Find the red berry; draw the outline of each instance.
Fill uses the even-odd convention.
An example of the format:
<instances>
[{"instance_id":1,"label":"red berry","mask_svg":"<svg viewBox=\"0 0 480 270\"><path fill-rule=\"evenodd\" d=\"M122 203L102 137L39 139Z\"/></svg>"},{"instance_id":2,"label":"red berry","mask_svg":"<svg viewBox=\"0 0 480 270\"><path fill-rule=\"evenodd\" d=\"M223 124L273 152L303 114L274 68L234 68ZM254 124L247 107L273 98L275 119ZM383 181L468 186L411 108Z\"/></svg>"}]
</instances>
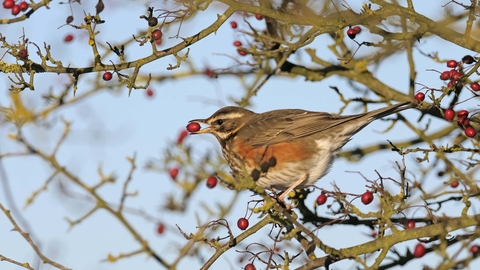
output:
<instances>
[{"instance_id":1,"label":"red berry","mask_svg":"<svg viewBox=\"0 0 480 270\"><path fill-rule=\"evenodd\" d=\"M415 95L415 99L420 102L424 100L425 98L425 94L421 92L419 92Z\"/></svg>"},{"instance_id":2,"label":"red berry","mask_svg":"<svg viewBox=\"0 0 480 270\"><path fill-rule=\"evenodd\" d=\"M5 0L3 3L3 7L6 9L11 9L15 4L13 0Z\"/></svg>"},{"instance_id":3,"label":"red berry","mask_svg":"<svg viewBox=\"0 0 480 270\"><path fill-rule=\"evenodd\" d=\"M453 188L455 188L459 186L459 182L456 180L452 182L451 181L450 186Z\"/></svg>"},{"instance_id":4,"label":"red berry","mask_svg":"<svg viewBox=\"0 0 480 270\"><path fill-rule=\"evenodd\" d=\"M246 230L247 229L249 225L249 221L245 218L240 218L237 222L237 224L238 228L242 230Z\"/></svg>"},{"instance_id":5,"label":"red berry","mask_svg":"<svg viewBox=\"0 0 480 270\"><path fill-rule=\"evenodd\" d=\"M249 263L251 264L247 264L244 268L244 270L256 270L256 268L253 264Z\"/></svg>"},{"instance_id":6,"label":"red berry","mask_svg":"<svg viewBox=\"0 0 480 270\"><path fill-rule=\"evenodd\" d=\"M462 75L460 74L462 73L456 72L454 75L453 80L456 82L460 80Z\"/></svg>"},{"instance_id":7,"label":"red berry","mask_svg":"<svg viewBox=\"0 0 480 270\"><path fill-rule=\"evenodd\" d=\"M470 251L473 255L477 255L480 251L480 246L476 245L474 245L470 247Z\"/></svg>"},{"instance_id":8,"label":"red berry","mask_svg":"<svg viewBox=\"0 0 480 270\"><path fill-rule=\"evenodd\" d=\"M149 87L146 91L146 95L149 97L153 97L154 93L155 92L151 89Z\"/></svg>"},{"instance_id":9,"label":"red berry","mask_svg":"<svg viewBox=\"0 0 480 270\"><path fill-rule=\"evenodd\" d=\"M212 176L208 178L206 182L206 186L211 189L212 188L214 188L217 184L217 178L213 176Z\"/></svg>"},{"instance_id":10,"label":"red berry","mask_svg":"<svg viewBox=\"0 0 480 270\"><path fill-rule=\"evenodd\" d=\"M231 21L230 24L233 29L236 29L238 26L236 22L235 21Z\"/></svg>"},{"instance_id":11,"label":"red berry","mask_svg":"<svg viewBox=\"0 0 480 270\"><path fill-rule=\"evenodd\" d=\"M458 61L453 60L449 60L447 63L447 67L452 68L456 68L458 63L456 62Z\"/></svg>"},{"instance_id":12,"label":"red berry","mask_svg":"<svg viewBox=\"0 0 480 270\"><path fill-rule=\"evenodd\" d=\"M172 168L169 170L169 174L171 178L175 180L179 172L179 169L174 167L175 168Z\"/></svg>"},{"instance_id":13,"label":"red berry","mask_svg":"<svg viewBox=\"0 0 480 270\"><path fill-rule=\"evenodd\" d=\"M186 130L182 130L177 139L177 144L182 144L184 139L188 136L188 131Z\"/></svg>"},{"instance_id":14,"label":"red berry","mask_svg":"<svg viewBox=\"0 0 480 270\"><path fill-rule=\"evenodd\" d=\"M186 129L190 132L196 132L200 130L200 124L196 122L190 122L186 127Z\"/></svg>"},{"instance_id":15,"label":"red berry","mask_svg":"<svg viewBox=\"0 0 480 270\"><path fill-rule=\"evenodd\" d=\"M471 55L470 55L466 55L462 58L462 62L466 64L471 64L476 61L475 60Z\"/></svg>"},{"instance_id":16,"label":"red berry","mask_svg":"<svg viewBox=\"0 0 480 270\"><path fill-rule=\"evenodd\" d=\"M419 243L415 246L414 250L413 255L415 258L419 258L424 256L426 252L426 250L423 244Z\"/></svg>"},{"instance_id":17,"label":"red berry","mask_svg":"<svg viewBox=\"0 0 480 270\"><path fill-rule=\"evenodd\" d=\"M444 115L445 119L448 121L452 121L455 116L455 114L454 110L449 108L450 109L445 110Z\"/></svg>"},{"instance_id":18,"label":"red berry","mask_svg":"<svg viewBox=\"0 0 480 270\"><path fill-rule=\"evenodd\" d=\"M455 84L455 82L453 81L449 81L447 85L448 88L452 88Z\"/></svg>"},{"instance_id":19,"label":"red berry","mask_svg":"<svg viewBox=\"0 0 480 270\"><path fill-rule=\"evenodd\" d=\"M461 117L463 118L459 118L457 121L457 125L461 127L466 128L469 124L469 119L466 117Z\"/></svg>"},{"instance_id":20,"label":"red berry","mask_svg":"<svg viewBox=\"0 0 480 270\"><path fill-rule=\"evenodd\" d=\"M157 39L159 40L155 40L155 44L158 46L162 44L162 39Z\"/></svg>"},{"instance_id":21,"label":"red berry","mask_svg":"<svg viewBox=\"0 0 480 270\"><path fill-rule=\"evenodd\" d=\"M246 56L247 54L247 52L239 50L238 49L238 54L242 56Z\"/></svg>"},{"instance_id":22,"label":"red berry","mask_svg":"<svg viewBox=\"0 0 480 270\"><path fill-rule=\"evenodd\" d=\"M465 135L468 137L472 138L476 136L476 130L472 127L470 126L466 128L465 131Z\"/></svg>"},{"instance_id":23,"label":"red berry","mask_svg":"<svg viewBox=\"0 0 480 270\"><path fill-rule=\"evenodd\" d=\"M457 112L458 119L459 118L463 118L468 116L469 112L466 110L461 110Z\"/></svg>"},{"instance_id":24,"label":"red berry","mask_svg":"<svg viewBox=\"0 0 480 270\"><path fill-rule=\"evenodd\" d=\"M27 59L28 57L28 51L26 49L22 49L18 52L18 56L23 59Z\"/></svg>"},{"instance_id":25,"label":"red berry","mask_svg":"<svg viewBox=\"0 0 480 270\"><path fill-rule=\"evenodd\" d=\"M242 42L238 41L234 41L233 45L236 47L238 47L242 46Z\"/></svg>"},{"instance_id":26,"label":"red berry","mask_svg":"<svg viewBox=\"0 0 480 270\"><path fill-rule=\"evenodd\" d=\"M67 43L72 41L74 37L72 36L74 35L69 34L65 36L64 41L67 42Z\"/></svg>"},{"instance_id":27,"label":"red berry","mask_svg":"<svg viewBox=\"0 0 480 270\"><path fill-rule=\"evenodd\" d=\"M205 75L211 78L214 78L215 76L215 75L214 71L209 68L206 68L204 72Z\"/></svg>"},{"instance_id":28,"label":"red berry","mask_svg":"<svg viewBox=\"0 0 480 270\"><path fill-rule=\"evenodd\" d=\"M408 220L407 224L406 225L406 229L411 229L415 228L416 224L414 220Z\"/></svg>"},{"instance_id":29,"label":"red berry","mask_svg":"<svg viewBox=\"0 0 480 270\"><path fill-rule=\"evenodd\" d=\"M356 31L353 29L351 28L347 30L347 34L350 39L355 39L356 35Z\"/></svg>"},{"instance_id":30,"label":"red berry","mask_svg":"<svg viewBox=\"0 0 480 270\"><path fill-rule=\"evenodd\" d=\"M449 79L450 77L450 73L449 71L445 71L441 73L440 78L440 79L445 81Z\"/></svg>"},{"instance_id":31,"label":"red berry","mask_svg":"<svg viewBox=\"0 0 480 270\"><path fill-rule=\"evenodd\" d=\"M112 79L112 73L108 71L104 73L103 76L102 76L105 81L108 81Z\"/></svg>"},{"instance_id":32,"label":"red berry","mask_svg":"<svg viewBox=\"0 0 480 270\"><path fill-rule=\"evenodd\" d=\"M361 33L362 29L358 26L354 26L352 29L354 30L356 34L357 34Z\"/></svg>"},{"instance_id":33,"label":"red berry","mask_svg":"<svg viewBox=\"0 0 480 270\"><path fill-rule=\"evenodd\" d=\"M255 18L258 20L263 20L263 16L260 14L255 14Z\"/></svg>"},{"instance_id":34,"label":"red berry","mask_svg":"<svg viewBox=\"0 0 480 270\"><path fill-rule=\"evenodd\" d=\"M152 36L153 40L160 40L162 38L163 34L161 30L159 29L157 29L152 32Z\"/></svg>"},{"instance_id":35,"label":"red berry","mask_svg":"<svg viewBox=\"0 0 480 270\"><path fill-rule=\"evenodd\" d=\"M470 86L473 91L479 91L480 89L480 84L477 82L473 82Z\"/></svg>"},{"instance_id":36,"label":"red berry","mask_svg":"<svg viewBox=\"0 0 480 270\"><path fill-rule=\"evenodd\" d=\"M316 201L318 205L322 205L326 203L327 199L327 196L326 195L322 193L323 194L321 194L317 197Z\"/></svg>"},{"instance_id":37,"label":"red berry","mask_svg":"<svg viewBox=\"0 0 480 270\"><path fill-rule=\"evenodd\" d=\"M13 15L15 16L19 14L21 10L19 5L14 5L11 9L12 16Z\"/></svg>"},{"instance_id":38,"label":"red berry","mask_svg":"<svg viewBox=\"0 0 480 270\"><path fill-rule=\"evenodd\" d=\"M29 7L28 3L27 3L24 1L20 3L19 6L21 10L21 11L25 12L28 8Z\"/></svg>"},{"instance_id":39,"label":"red berry","mask_svg":"<svg viewBox=\"0 0 480 270\"><path fill-rule=\"evenodd\" d=\"M361 199L362 203L366 205L370 204L373 200L374 199L373 194L372 192L368 191L366 191L363 195L362 193Z\"/></svg>"},{"instance_id":40,"label":"red berry","mask_svg":"<svg viewBox=\"0 0 480 270\"><path fill-rule=\"evenodd\" d=\"M164 224L161 223L157 225L157 233L159 234L163 234L163 233L165 229L165 228Z\"/></svg>"}]
</instances>

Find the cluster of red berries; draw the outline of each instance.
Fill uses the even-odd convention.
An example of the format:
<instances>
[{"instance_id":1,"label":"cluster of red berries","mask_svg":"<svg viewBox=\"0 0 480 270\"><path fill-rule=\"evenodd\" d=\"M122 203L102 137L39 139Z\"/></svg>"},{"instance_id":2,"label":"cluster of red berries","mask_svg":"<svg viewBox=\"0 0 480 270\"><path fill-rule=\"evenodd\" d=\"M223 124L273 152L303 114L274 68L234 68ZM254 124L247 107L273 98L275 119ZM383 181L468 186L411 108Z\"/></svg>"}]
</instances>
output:
<instances>
[{"instance_id":1,"label":"cluster of red berries","mask_svg":"<svg viewBox=\"0 0 480 270\"><path fill-rule=\"evenodd\" d=\"M449 81L447 85L448 88L452 87L460 81L462 77L463 73L463 68L462 63L467 65L471 64L475 62L475 59L470 55L465 55L462 59L461 61L451 60L447 61L447 67L452 69L441 72L440 77L441 80L445 81ZM477 82L473 82L470 86L471 90L475 91L479 91L480 89L480 84Z\"/></svg>"},{"instance_id":2,"label":"cluster of red berries","mask_svg":"<svg viewBox=\"0 0 480 270\"><path fill-rule=\"evenodd\" d=\"M457 118L457 125L463 128L464 128L465 135L471 138L475 137L477 133L475 129L471 126L470 125L470 121L468 116L469 112L466 110L461 110L457 112L456 112L451 108L450 108L444 111L444 118L448 121L452 121L454 118L456 114Z\"/></svg>"},{"instance_id":3,"label":"cluster of red berries","mask_svg":"<svg viewBox=\"0 0 480 270\"><path fill-rule=\"evenodd\" d=\"M16 5L14 0L4 0L3 5L4 8L7 9L11 9L11 13L15 16L19 14L21 11L24 12L28 9L29 5L27 2L23 1Z\"/></svg>"},{"instance_id":4,"label":"cluster of red berries","mask_svg":"<svg viewBox=\"0 0 480 270\"><path fill-rule=\"evenodd\" d=\"M360 27L361 26L356 26L352 27L349 27L348 31L347 29L347 34L350 39L355 39L357 34L360 34L362 30Z\"/></svg>"}]
</instances>

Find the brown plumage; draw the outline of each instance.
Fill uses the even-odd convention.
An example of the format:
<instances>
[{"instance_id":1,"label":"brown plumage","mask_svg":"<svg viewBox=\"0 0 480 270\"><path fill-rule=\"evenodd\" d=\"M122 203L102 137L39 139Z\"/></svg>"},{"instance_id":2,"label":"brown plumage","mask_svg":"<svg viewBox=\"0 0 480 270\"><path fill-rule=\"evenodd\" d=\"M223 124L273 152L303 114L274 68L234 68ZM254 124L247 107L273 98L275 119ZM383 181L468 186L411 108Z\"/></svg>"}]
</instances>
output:
<instances>
[{"instance_id":1,"label":"brown plumage","mask_svg":"<svg viewBox=\"0 0 480 270\"><path fill-rule=\"evenodd\" d=\"M258 114L243 108L230 106L222 108L206 119L191 120L190 122L197 122L209 125L208 127L194 133L211 133L216 137L222 148L222 152L232 170L233 176L237 179L241 179L244 165L248 174L256 180L257 184L265 188L272 188L286 191L281 195L281 199L294 188L312 185L327 173L333 162L335 156L351 137L373 121L412 107L413 103L403 102L362 114L342 116L336 116L323 112L316 112L297 109L286 109L270 111Z\"/></svg>"}]
</instances>

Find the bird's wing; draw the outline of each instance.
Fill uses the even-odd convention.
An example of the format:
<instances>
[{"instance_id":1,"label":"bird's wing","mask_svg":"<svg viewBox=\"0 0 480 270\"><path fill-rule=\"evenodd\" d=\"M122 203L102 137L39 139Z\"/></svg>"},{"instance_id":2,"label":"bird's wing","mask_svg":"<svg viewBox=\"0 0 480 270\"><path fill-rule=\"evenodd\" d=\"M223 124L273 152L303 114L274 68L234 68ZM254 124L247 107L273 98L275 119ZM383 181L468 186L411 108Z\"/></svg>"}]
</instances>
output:
<instances>
[{"instance_id":1,"label":"bird's wing","mask_svg":"<svg viewBox=\"0 0 480 270\"><path fill-rule=\"evenodd\" d=\"M254 147L262 147L277 144L283 142L289 141L293 139L303 137L327 130L337 126L347 121L362 117L362 115L338 116L334 116L328 113L322 112L314 112L302 110L276 110L260 114L255 120L244 126L239 131L237 135L242 136L246 142Z\"/></svg>"}]
</instances>

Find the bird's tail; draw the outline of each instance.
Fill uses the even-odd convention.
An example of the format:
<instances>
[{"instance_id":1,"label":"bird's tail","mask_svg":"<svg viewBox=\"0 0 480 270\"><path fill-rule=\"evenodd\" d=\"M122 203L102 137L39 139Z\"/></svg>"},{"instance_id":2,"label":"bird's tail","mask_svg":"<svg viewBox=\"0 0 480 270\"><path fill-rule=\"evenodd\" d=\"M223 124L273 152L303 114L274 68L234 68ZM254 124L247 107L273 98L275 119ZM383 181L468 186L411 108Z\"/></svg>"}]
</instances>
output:
<instances>
[{"instance_id":1,"label":"bird's tail","mask_svg":"<svg viewBox=\"0 0 480 270\"><path fill-rule=\"evenodd\" d=\"M407 109L415 107L417 105L414 103L409 101L407 102L403 102L382 108L368 112L365 116L371 120L369 122L379 119L380 119L389 115L400 112Z\"/></svg>"}]
</instances>

